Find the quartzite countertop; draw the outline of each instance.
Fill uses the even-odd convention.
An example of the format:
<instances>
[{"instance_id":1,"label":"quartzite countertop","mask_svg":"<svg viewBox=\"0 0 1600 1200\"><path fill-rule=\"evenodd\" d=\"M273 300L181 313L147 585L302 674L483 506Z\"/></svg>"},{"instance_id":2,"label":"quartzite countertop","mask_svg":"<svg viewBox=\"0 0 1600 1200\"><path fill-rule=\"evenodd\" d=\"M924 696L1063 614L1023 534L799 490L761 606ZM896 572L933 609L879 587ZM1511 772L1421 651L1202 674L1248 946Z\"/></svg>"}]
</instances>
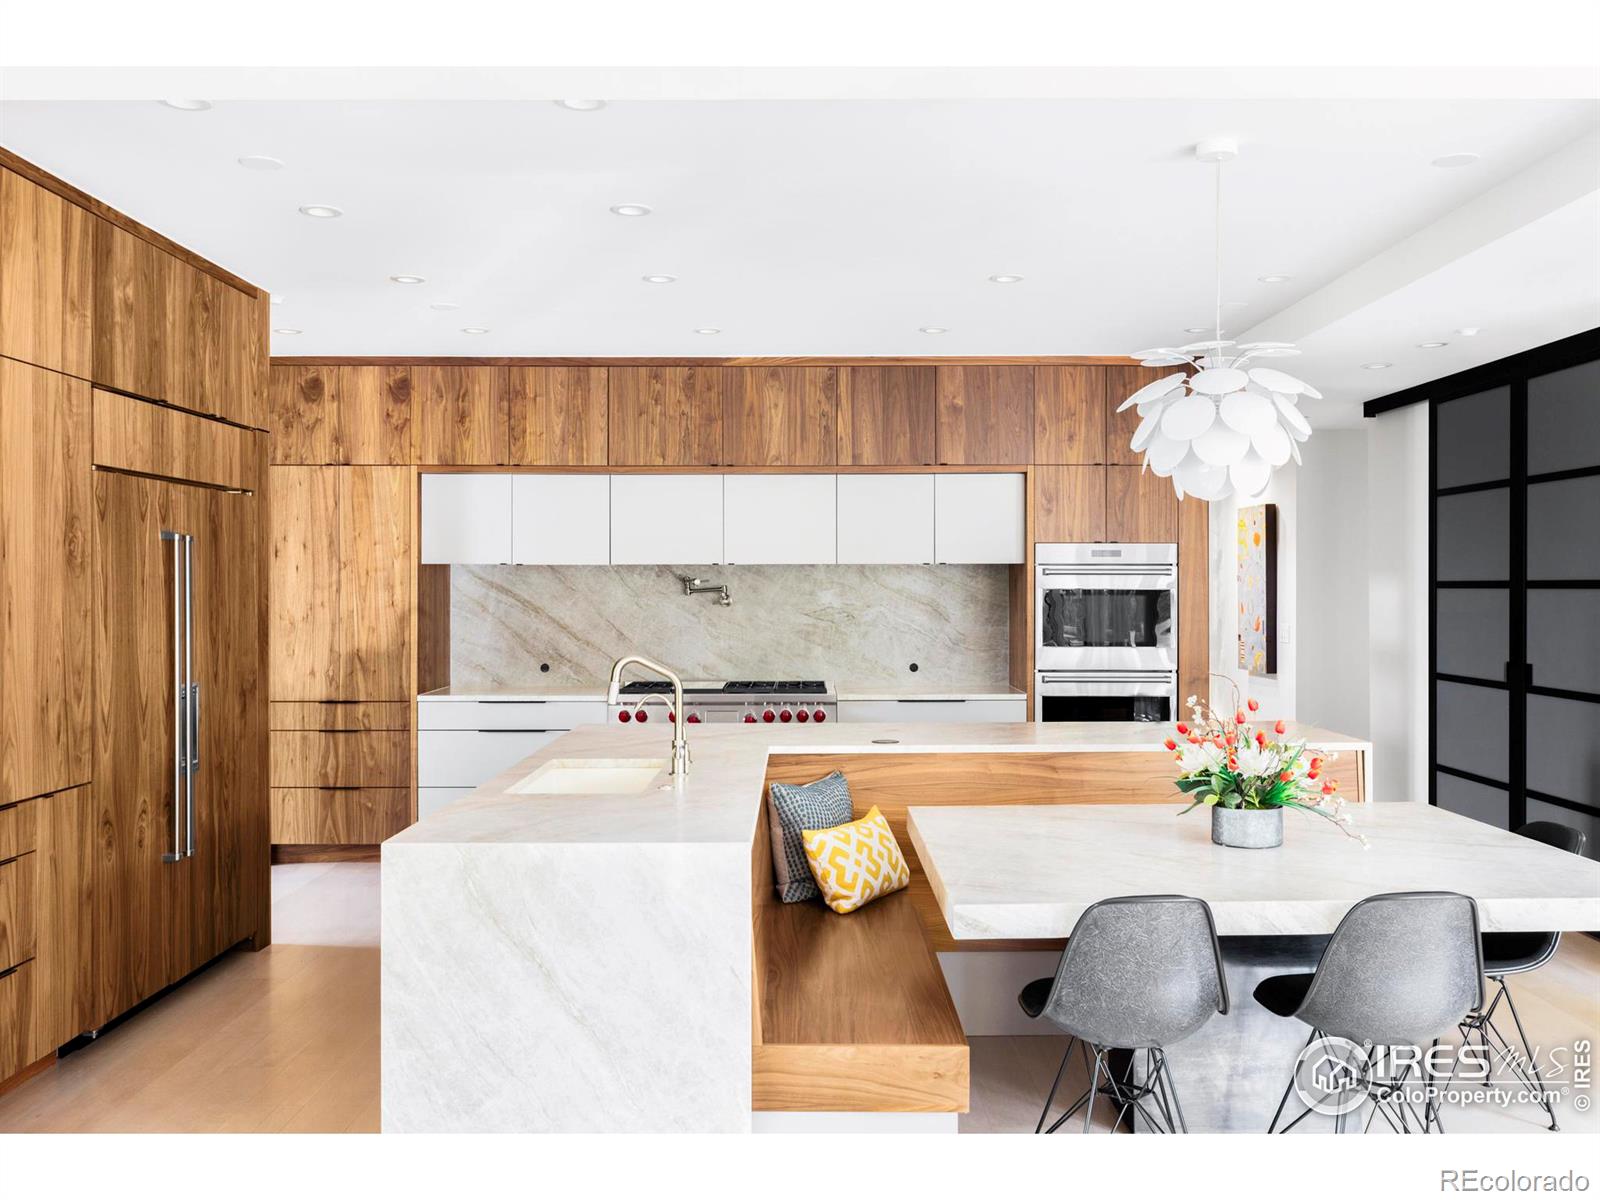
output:
<instances>
[{"instance_id":1,"label":"quartzite countertop","mask_svg":"<svg viewBox=\"0 0 1600 1200\"><path fill-rule=\"evenodd\" d=\"M517 795L507 789L551 760L668 758L671 727L589 726L573 730L466 797L391 838L382 846L382 1107L386 1132L737 1132L751 1129L752 895L752 847L769 755L1160 752L1167 729L1153 724L1018 724L833 724L821 726L695 726L688 735L693 767L681 783L662 779L636 795ZM1295 731L1328 750L1367 750L1366 743L1316 730Z\"/></svg>"}]
</instances>

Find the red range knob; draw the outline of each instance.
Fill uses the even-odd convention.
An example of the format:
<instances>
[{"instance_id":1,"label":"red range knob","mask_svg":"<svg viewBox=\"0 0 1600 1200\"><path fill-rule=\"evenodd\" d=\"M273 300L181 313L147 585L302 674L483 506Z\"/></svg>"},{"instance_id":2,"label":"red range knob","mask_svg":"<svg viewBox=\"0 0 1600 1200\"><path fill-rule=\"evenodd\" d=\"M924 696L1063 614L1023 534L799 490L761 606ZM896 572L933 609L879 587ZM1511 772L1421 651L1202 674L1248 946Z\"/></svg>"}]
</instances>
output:
<instances>
[{"instance_id":1,"label":"red range knob","mask_svg":"<svg viewBox=\"0 0 1600 1200\"><path fill-rule=\"evenodd\" d=\"M779 718L782 722L787 723L793 719L793 713L787 709L782 709L779 714Z\"/></svg>"},{"instance_id":2,"label":"red range knob","mask_svg":"<svg viewBox=\"0 0 1600 1200\"><path fill-rule=\"evenodd\" d=\"M802 709L796 712L796 720L801 723L806 723L810 719L810 715L808 711Z\"/></svg>"},{"instance_id":3,"label":"red range knob","mask_svg":"<svg viewBox=\"0 0 1600 1200\"><path fill-rule=\"evenodd\" d=\"M644 723L648 721L649 716L648 712L641 708L635 714L635 720L640 723Z\"/></svg>"},{"instance_id":4,"label":"red range knob","mask_svg":"<svg viewBox=\"0 0 1600 1200\"><path fill-rule=\"evenodd\" d=\"M675 723L676 718L674 713L672 710L668 709L666 713L666 719L671 723Z\"/></svg>"},{"instance_id":5,"label":"red range knob","mask_svg":"<svg viewBox=\"0 0 1600 1200\"><path fill-rule=\"evenodd\" d=\"M743 717L743 723L757 723L757 717L752 713L746 712Z\"/></svg>"},{"instance_id":6,"label":"red range knob","mask_svg":"<svg viewBox=\"0 0 1600 1200\"><path fill-rule=\"evenodd\" d=\"M825 710L819 708L813 715L814 722L821 723L827 720L827 714Z\"/></svg>"},{"instance_id":7,"label":"red range knob","mask_svg":"<svg viewBox=\"0 0 1600 1200\"><path fill-rule=\"evenodd\" d=\"M775 712L769 708L763 711L761 718L764 723L772 723L775 719Z\"/></svg>"},{"instance_id":8,"label":"red range knob","mask_svg":"<svg viewBox=\"0 0 1600 1200\"><path fill-rule=\"evenodd\" d=\"M702 719L698 713L690 713L686 719L687 723L701 723Z\"/></svg>"},{"instance_id":9,"label":"red range knob","mask_svg":"<svg viewBox=\"0 0 1600 1200\"><path fill-rule=\"evenodd\" d=\"M624 709L618 712L618 720L622 723L628 723L632 720L632 716L629 711Z\"/></svg>"}]
</instances>

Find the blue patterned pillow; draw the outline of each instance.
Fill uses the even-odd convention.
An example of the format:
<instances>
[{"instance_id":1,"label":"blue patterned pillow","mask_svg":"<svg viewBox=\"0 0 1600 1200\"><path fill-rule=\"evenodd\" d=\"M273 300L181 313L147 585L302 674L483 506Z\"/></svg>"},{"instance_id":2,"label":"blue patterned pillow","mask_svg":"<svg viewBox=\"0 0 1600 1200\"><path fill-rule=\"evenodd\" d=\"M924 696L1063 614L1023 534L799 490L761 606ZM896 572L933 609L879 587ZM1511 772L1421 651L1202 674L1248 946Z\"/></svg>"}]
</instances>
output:
<instances>
[{"instance_id":1,"label":"blue patterned pillow","mask_svg":"<svg viewBox=\"0 0 1600 1200\"><path fill-rule=\"evenodd\" d=\"M801 830L821 830L847 823L852 820L852 803L848 785L843 775L836 771L821 779L805 785L771 784L769 818L776 887L782 902L789 903L816 897L820 894L808 863L801 835Z\"/></svg>"}]
</instances>

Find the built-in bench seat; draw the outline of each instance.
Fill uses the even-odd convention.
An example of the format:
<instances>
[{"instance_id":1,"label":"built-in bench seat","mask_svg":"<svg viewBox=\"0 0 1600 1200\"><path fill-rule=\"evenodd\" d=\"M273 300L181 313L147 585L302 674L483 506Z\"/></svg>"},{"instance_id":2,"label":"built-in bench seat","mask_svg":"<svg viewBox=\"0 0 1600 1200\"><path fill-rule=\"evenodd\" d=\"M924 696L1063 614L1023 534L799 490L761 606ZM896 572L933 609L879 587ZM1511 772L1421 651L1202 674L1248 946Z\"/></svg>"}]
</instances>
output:
<instances>
[{"instance_id":1,"label":"built-in bench seat","mask_svg":"<svg viewBox=\"0 0 1600 1200\"><path fill-rule=\"evenodd\" d=\"M756 983L753 1048L753 1108L759 1112L964 1112L968 1109L969 1051L957 1012L910 895L902 891L841 917L815 901L789 904L757 897L754 931Z\"/></svg>"}]
</instances>

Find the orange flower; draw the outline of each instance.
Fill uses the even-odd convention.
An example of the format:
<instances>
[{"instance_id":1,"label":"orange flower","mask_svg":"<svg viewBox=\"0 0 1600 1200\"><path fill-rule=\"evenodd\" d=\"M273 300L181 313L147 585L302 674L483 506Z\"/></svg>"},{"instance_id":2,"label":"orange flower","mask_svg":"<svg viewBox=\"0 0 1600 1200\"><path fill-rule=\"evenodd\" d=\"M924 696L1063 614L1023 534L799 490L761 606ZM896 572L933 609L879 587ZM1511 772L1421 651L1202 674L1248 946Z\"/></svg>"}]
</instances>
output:
<instances>
[{"instance_id":1,"label":"orange flower","mask_svg":"<svg viewBox=\"0 0 1600 1200\"><path fill-rule=\"evenodd\" d=\"M1259 746L1264 748L1267 742L1267 737L1264 731L1258 731L1256 735L1256 741Z\"/></svg>"},{"instance_id":2,"label":"orange flower","mask_svg":"<svg viewBox=\"0 0 1600 1200\"><path fill-rule=\"evenodd\" d=\"M1176 725L1176 730L1179 735L1186 735L1190 732L1188 726L1182 722L1178 722Z\"/></svg>"},{"instance_id":3,"label":"orange flower","mask_svg":"<svg viewBox=\"0 0 1600 1200\"><path fill-rule=\"evenodd\" d=\"M1253 698L1247 699L1247 706L1250 712L1255 712L1259 710L1259 702Z\"/></svg>"},{"instance_id":4,"label":"orange flower","mask_svg":"<svg viewBox=\"0 0 1600 1200\"><path fill-rule=\"evenodd\" d=\"M1312 771L1320 770L1323 761L1321 757L1317 757L1313 756L1310 761L1309 766Z\"/></svg>"},{"instance_id":5,"label":"orange flower","mask_svg":"<svg viewBox=\"0 0 1600 1200\"><path fill-rule=\"evenodd\" d=\"M1233 747L1236 743L1236 737L1232 734L1227 734L1223 740L1223 744L1228 747Z\"/></svg>"},{"instance_id":6,"label":"orange flower","mask_svg":"<svg viewBox=\"0 0 1600 1200\"><path fill-rule=\"evenodd\" d=\"M1286 733L1286 721L1279 719L1274 726L1274 732L1279 735Z\"/></svg>"},{"instance_id":7,"label":"orange flower","mask_svg":"<svg viewBox=\"0 0 1600 1200\"><path fill-rule=\"evenodd\" d=\"M1307 778L1311 780L1316 780L1319 774L1316 770L1308 771Z\"/></svg>"},{"instance_id":8,"label":"orange flower","mask_svg":"<svg viewBox=\"0 0 1600 1200\"><path fill-rule=\"evenodd\" d=\"M1334 782L1330 781L1322 785L1321 792L1325 795L1331 795L1337 790Z\"/></svg>"},{"instance_id":9,"label":"orange flower","mask_svg":"<svg viewBox=\"0 0 1600 1200\"><path fill-rule=\"evenodd\" d=\"M1177 744L1173 738L1169 737L1164 741L1165 748L1169 750L1169 751L1176 750Z\"/></svg>"},{"instance_id":10,"label":"orange flower","mask_svg":"<svg viewBox=\"0 0 1600 1200\"><path fill-rule=\"evenodd\" d=\"M1238 725L1243 725L1246 721L1246 717L1243 710L1236 711L1235 722Z\"/></svg>"},{"instance_id":11,"label":"orange flower","mask_svg":"<svg viewBox=\"0 0 1600 1200\"><path fill-rule=\"evenodd\" d=\"M1292 772L1284 771L1279 773L1278 777L1280 782L1288 783L1293 779Z\"/></svg>"}]
</instances>

